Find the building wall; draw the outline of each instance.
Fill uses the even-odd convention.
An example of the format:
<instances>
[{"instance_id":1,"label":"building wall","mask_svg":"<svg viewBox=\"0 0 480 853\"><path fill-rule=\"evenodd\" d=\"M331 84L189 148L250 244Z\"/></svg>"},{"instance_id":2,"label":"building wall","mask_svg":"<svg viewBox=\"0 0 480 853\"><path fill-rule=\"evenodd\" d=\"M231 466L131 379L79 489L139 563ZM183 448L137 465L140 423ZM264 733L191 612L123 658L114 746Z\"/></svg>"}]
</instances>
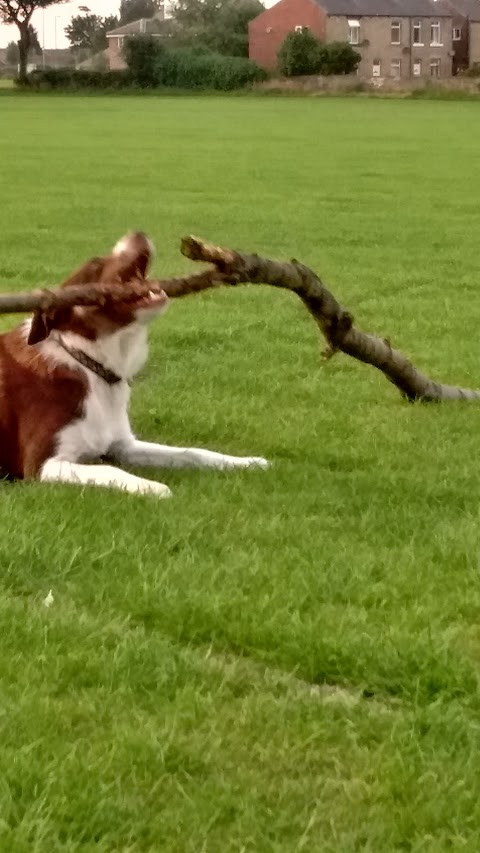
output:
<instances>
[{"instance_id":1,"label":"building wall","mask_svg":"<svg viewBox=\"0 0 480 853\"><path fill-rule=\"evenodd\" d=\"M108 38L108 64L110 70L119 70L127 68L120 45L122 42L122 37L113 36Z\"/></svg>"},{"instance_id":2,"label":"building wall","mask_svg":"<svg viewBox=\"0 0 480 853\"><path fill-rule=\"evenodd\" d=\"M476 64L480 64L480 22L476 22L470 21L469 26L469 62L470 68Z\"/></svg>"},{"instance_id":3,"label":"building wall","mask_svg":"<svg viewBox=\"0 0 480 853\"><path fill-rule=\"evenodd\" d=\"M267 10L251 21L249 25L249 57L263 67L269 69L274 69L277 65L277 53L288 33L294 30L296 26L307 27L318 38L324 40L326 32L326 16L324 10L313 0L281 0L275 6Z\"/></svg>"},{"instance_id":4,"label":"building wall","mask_svg":"<svg viewBox=\"0 0 480 853\"><path fill-rule=\"evenodd\" d=\"M418 18L356 17L360 24L358 45L353 45L362 57L358 74L364 77L374 77L374 66L380 64L380 72L375 75L381 78L397 76L398 71L392 66L400 61L400 77L403 79L414 76L433 77L432 63L439 59L438 77L450 77L452 73L452 18ZM327 18L326 41L347 41L349 37L348 17L344 16L331 16ZM440 45L431 45L430 35L432 22L440 22ZM421 44L414 46L413 31L414 20L421 22ZM392 22L400 22L400 44L396 45L392 44ZM420 71L420 75L414 75L414 66Z\"/></svg>"},{"instance_id":5,"label":"building wall","mask_svg":"<svg viewBox=\"0 0 480 853\"><path fill-rule=\"evenodd\" d=\"M467 69L469 64L469 25L467 19L453 12L452 23L452 47L453 55L452 66L454 76L459 71L463 71ZM460 39L453 39L453 29L460 31Z\"/></svg>"}]
</instances>

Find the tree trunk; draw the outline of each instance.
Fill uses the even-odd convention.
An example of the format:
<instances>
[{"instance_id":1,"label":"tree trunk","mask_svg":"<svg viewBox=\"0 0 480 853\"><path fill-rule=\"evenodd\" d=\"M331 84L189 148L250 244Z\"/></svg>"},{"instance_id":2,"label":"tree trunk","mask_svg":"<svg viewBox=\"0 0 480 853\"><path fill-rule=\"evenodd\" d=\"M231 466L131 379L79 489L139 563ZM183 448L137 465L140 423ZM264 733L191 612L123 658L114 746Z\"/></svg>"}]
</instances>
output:
<instances>
[{"instance_id":1,"label":"tree trunk","mask_svg":"<svg viewBox=\"0 0 480 853\"><path fill-rule=\"evenodd\" d=\"M28 77L27 73L28 59L28 54L30 46L29 18L27 20L17 23L18 28L20 33L20 37L18 41L19 59L18 79L20 83L25 84Z\"/></svg>"}]
</instances>

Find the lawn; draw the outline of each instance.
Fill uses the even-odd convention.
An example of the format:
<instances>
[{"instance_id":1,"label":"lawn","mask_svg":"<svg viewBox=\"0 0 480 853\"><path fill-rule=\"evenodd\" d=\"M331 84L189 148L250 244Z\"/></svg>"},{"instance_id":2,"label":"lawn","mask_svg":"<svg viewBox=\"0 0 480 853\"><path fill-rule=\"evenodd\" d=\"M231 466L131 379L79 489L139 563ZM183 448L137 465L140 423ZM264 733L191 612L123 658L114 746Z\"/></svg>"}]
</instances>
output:
<instances>
[{"instance_id":1,"label":"lawn","mask_svg":"<svg viewBox=\"0 0 480 853\"><path fill-rule=\"evenodd\" d=\"M412 851L480 850L480 484L478 468L480 409L473 404L409 405L379 373L340 354L322 367L317 329L293 294L247 287L179 300L152 330L151 358L133 390L132 417L136 431L147 439L269 457L274 464L269 472L158 472L175 494L166 502L97 490L33 484L1 485L0 684L0 849L1 853L154 852L170 853ZM182 273L193 266L179 254L180 236L191 232L220 243L281 258L296 257L318 270L363 328L387 336L433 377L468 386L480 386L478 237L480 232L480 115L477 103L350 99L33 97L7 94L0 98L1 289L10 290L56 283L88 256L105 252L127 229L144 228L157 243L156 274ZM49 609L42 603L50 588L55 601Z\"/></svg>"}]
</instances>

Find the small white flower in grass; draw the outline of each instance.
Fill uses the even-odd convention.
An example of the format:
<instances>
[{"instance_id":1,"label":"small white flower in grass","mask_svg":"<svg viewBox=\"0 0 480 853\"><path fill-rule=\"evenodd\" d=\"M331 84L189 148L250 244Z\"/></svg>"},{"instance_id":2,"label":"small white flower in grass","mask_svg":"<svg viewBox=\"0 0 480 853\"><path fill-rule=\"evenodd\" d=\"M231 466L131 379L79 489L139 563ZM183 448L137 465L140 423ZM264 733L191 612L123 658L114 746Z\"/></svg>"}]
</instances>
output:
<instances>
[{"instance_id":1,"label":"small white flower in grass","mask_svg":"<svg viewBox=\"0 0 480 853\"><path fill-rule=\"evenodd\" d=\"M43 601L44 606L48 608L52 605L54 601L54 597L52 593L52 590L50 589L47 595Z\"/></svg>"}]
</instances>

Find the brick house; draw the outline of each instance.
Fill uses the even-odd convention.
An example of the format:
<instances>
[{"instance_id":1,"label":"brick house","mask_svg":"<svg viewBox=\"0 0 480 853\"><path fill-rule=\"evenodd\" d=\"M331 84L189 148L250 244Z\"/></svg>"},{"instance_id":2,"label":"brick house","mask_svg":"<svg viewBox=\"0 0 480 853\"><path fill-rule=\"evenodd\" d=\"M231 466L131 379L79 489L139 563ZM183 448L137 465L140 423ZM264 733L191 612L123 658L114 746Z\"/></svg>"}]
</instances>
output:
<instances>
[{"instance_id":1,"label":"brick house","mask_svg":"<svg viewBox=\"0 0 480 853\"><path fill-rule=\"evenodd\" d=\"M170 20L165 19L165 14L163 5L152 18L148 19L143 18L119 27L107 33L107 39L108 43L107 52L108 67L112 70L117 70L127 68L122 52L125 37L137 35L146 35L161 38L167 35L171 24Z\"/></svg>"},{"instance_id":2,"label":"brick house","mask_svg":"<svg viewBox=\"0 0 480 853\"><path fill-rule=\"evenodd\" d=\"M358 75L371 78L450 77L453 69L453 14L445 0L279 0L281 1L252 20L249 26L249 57L267 69L275 69L277 62L277 53L287 34L293 30L307 28L322 41L348 41L361 55Z\"/></svg>"}]
</instances>

